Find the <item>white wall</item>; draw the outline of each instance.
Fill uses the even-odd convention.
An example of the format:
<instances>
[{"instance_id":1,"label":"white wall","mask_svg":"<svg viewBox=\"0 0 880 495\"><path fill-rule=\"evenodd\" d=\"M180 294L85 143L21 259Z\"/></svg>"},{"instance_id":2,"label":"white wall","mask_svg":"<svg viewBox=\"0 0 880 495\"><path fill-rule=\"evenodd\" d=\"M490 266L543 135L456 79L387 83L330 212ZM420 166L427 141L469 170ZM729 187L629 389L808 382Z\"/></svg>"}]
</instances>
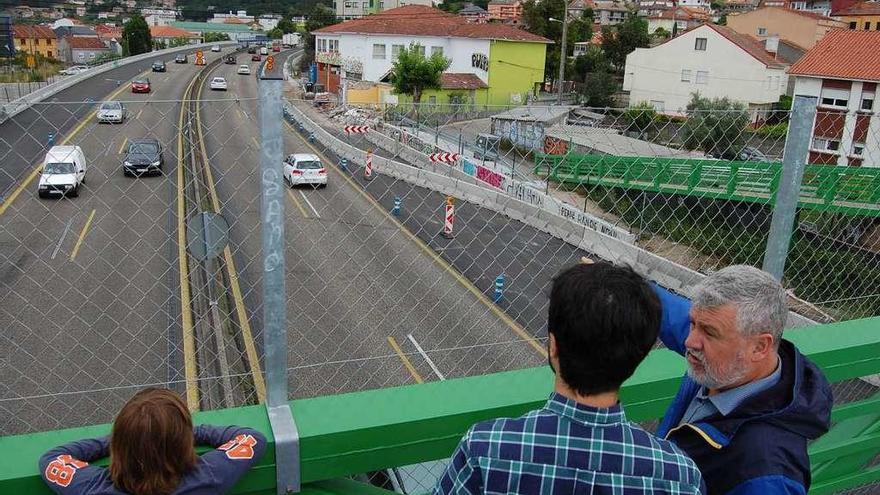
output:
<instances>
[{"instance_id":1,"label":"white wall","mask_svg":"<svg viewBox=\"0 0 880 495\"><path fill-rule=\"evenodd\" d=\"M363 80L370 81L377 81L385 75L392 67L392 45L399 45L408 46L411 42L416 42L424 46L426 56L430 56L432 47L438 46L443 48L443 55L453 61L446 72L475 74L488 84L488 73L472 66L472 55L477 52L489 57L489 41L481 39L382 35L338 34L336 35L317 35L316 40L316 46L320 48L322 39L332 39L339 40L339 51L343 59L353 59L359 61L363 67ZM385 44L385 58L380 60L373 58L373 44Z\"/></svg>"},{"instance_id":2,"label":"white wall","mask_svg":"<svg viewBox=\"0 0 880 495\"><path fill-rule=\"evenodd\" d=\"M690 31L668 42L649 49L639 48L627 56L623 89L630 92L630 103L655 102L655 108L667 114L683 114L692 94L696 92L705 97L726 97L745 104L768 104L778 101L780 95L784 94L787 84L787 75L783 69L770 69L711 28L703 26ZM698 37L707 39L705 51L695 50L695 41ZM700 84L696 82L698 71L707 73L706 84ZM690 82L682 81L682 70L690 70Z\"/></svg>"}]
</instances>

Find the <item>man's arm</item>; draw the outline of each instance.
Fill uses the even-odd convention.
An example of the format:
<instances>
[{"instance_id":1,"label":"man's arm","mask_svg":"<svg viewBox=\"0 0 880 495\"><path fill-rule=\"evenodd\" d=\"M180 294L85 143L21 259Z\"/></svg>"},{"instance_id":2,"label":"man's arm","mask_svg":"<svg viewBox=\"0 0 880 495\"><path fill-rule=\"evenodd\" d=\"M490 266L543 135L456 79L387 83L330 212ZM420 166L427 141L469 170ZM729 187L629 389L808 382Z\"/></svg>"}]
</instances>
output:
<instances>
[{"instance_id":1,"label":"man's arm","mask_svg":"<svg viewBox=\"0 0 880 495\"><path fill-rule=\"evenodd\" d=\"M691 303L687 298L678 295L656 284L651 284L660 301L662 309L662 317L660 331L660 339L666 347L682 355L686 352L684 343L690 329L690 319L689 314Z\"/></svg>"},{"instance_id":2,"label":"man's arm","mask_svg":"<svg viewBox=\"0 0 880 495\"><path fill-rule=\"evenodd\" d=\"M98 472L104 468L89 465L88 463L109 456L109 437L93 439L86 439L73 442L54 448L42 455L38 463L42 479L55 493L64 494L86 493L88 488L96 478Z\"/></svg>"},{"instance_id":3,"label":"man's arm","mask_svg":"<svg viewBox=\"0 0 880 495\"><path fill-rule=\"evenodd\" d=\"M471 462L468 444L471 431L469 430L462 439L459 445L454 453L444 474L438 481L434 491L434 495L459 494L479 494L483 493L481 475L479 471L479 467Z\"/></svg>"},{"instance_id":4,"label":"man's arm","mask_svg":"<svg viewBox=\"0 0 880 495\"><path fill-rule=\"evenodd\" d=\"M231 489L235 484L264 454L267 446L267 440L263 434L252 428L234 426L222 427L207 425L199 425L194 428L195 444L200 445L208 445L216 449L201 455L203 463L210 468L218 484L218 492L224 493Z\"/></svg>"}]
</instances>

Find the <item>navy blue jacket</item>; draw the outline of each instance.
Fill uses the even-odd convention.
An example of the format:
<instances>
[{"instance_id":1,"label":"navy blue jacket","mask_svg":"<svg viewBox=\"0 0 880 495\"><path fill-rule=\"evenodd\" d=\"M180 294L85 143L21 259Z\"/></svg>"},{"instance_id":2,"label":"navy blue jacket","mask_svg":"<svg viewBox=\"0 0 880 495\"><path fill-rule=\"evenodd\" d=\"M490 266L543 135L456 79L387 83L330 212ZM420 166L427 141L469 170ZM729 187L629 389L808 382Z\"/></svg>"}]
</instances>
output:
<instances>
[{"instance_id":1,"label":"navy blue jacket","mask_svg":"<svg viewBox=\"0 0 880 495\"><path fill-rule=\"evenodd\" d=\"M262 456L266 448L266 438L259 432L250 428L232 426L222 427L199 425L194 428L195 444L206 445L216 448L200 456L194 470L184 476L173 495L207 495L227 493L245 472ZM98 466L93 466L89 463L109 456L109 437L76 441L52 449L39 458L39 466L42 478L55 493L62 495L127 495L115 487L110 477L109 468Z\"/></svg>"},{"instance_id":2,"label":"navy blue jacket","mask_svg":"<svg viewBox=\"0 0 880 495\"><path fill-rule=\"evenodd\" d=\"M678 392L658 428L657 436L673 441L695 461L701 472L711 495L804 495L809 490L811 479L807 443L828 431L833 400L831 388L821 371L788 341L782 340L778 351L782 364L782 375L776 385L747 399L726 417L716 413L693 424L679 423L700 386L686 375L683 379ZM668 348L683 355L685 351L684 342L690 330L690 301L657 287L663 310L660 338Z\"/></svg>"}]
</instances>

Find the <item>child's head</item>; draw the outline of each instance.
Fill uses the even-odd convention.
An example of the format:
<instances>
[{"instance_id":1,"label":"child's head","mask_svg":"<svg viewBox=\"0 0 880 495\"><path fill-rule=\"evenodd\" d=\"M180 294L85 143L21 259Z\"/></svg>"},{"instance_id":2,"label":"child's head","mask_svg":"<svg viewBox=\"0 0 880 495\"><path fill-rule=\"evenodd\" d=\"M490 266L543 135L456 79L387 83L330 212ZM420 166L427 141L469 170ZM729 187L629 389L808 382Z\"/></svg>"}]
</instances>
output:
<instances>
[{"instance_id":1,"label":"child's head","mask_svg":"<svg viewBox=\"0 0 880 495\"><path fill-rule=\"evenodd\" d=\"M168 389L148 388L137 393L125 404L114 421L110 444L110 476L116 487L134 495L162 495L171 493L178 485L182 477L196 466L197 457L194 448L193 427L190 412L179 396Z\"/></svg>"}]
</instances>

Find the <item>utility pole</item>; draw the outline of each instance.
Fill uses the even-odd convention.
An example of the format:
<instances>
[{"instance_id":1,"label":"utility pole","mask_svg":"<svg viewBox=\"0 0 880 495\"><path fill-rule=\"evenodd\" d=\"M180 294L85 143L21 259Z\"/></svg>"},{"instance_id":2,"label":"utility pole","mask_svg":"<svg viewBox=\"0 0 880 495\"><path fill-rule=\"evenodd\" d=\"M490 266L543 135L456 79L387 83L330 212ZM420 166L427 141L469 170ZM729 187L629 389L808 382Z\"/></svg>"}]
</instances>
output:
<instances>
[{"instance_id":1,"label":"utility pole","mask_svg":"<svg viewBox=\"0 0 880 495\"><path fill-rule=\"evenodd\" d=\"M566 0L564 3L564 13L562 23L562 38L558 82L558 93L557 104L561 106L563 101L564 81L565 67L567 60L567 40L568 18L568 4Z\"/></svg>"}]
</instances>

